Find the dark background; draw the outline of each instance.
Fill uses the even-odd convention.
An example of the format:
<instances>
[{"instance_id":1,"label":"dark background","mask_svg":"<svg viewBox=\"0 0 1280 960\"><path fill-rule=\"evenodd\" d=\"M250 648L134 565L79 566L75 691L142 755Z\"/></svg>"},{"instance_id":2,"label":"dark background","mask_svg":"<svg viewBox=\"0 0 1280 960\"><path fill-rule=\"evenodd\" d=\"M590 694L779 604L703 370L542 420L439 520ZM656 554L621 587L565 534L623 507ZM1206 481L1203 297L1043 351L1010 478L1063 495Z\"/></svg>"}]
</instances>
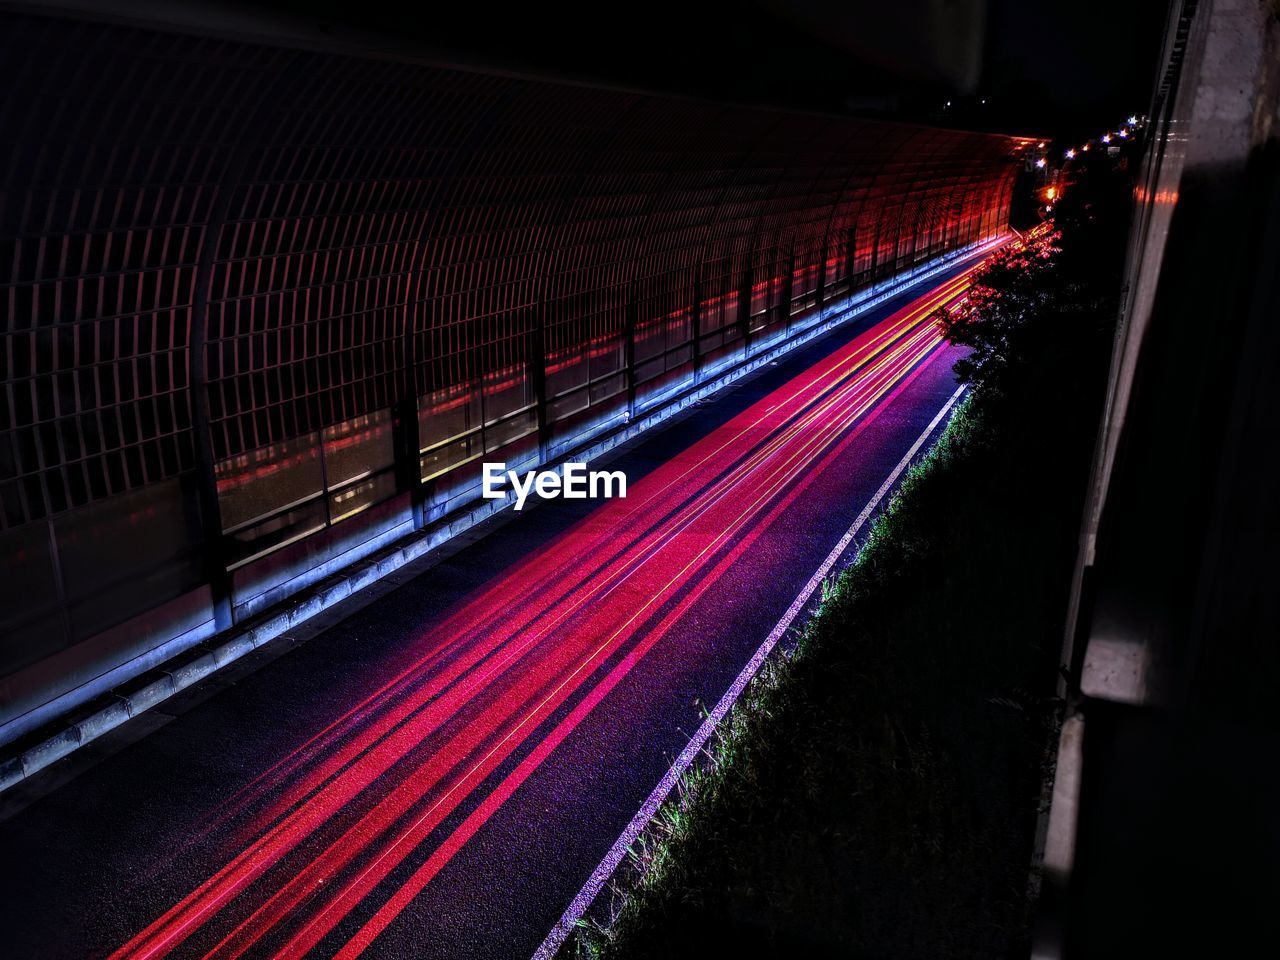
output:
<instances>
[{"instance_id":1,"label":"dark background","mask_svg":"<svg viewBox=\"0 0 1280 960\"><path fill-rule=\"evenodd\" d=\"M886 115L944 124L1068 138L1089 136L1148 105L1168 0L896 0L874 3L833 0L702 0L600 3L426 3L410 6L377 0L262 0L246 5L337 30L387 32L467 63L720 99L834 111Z\"/></svg>"}]
</instances>

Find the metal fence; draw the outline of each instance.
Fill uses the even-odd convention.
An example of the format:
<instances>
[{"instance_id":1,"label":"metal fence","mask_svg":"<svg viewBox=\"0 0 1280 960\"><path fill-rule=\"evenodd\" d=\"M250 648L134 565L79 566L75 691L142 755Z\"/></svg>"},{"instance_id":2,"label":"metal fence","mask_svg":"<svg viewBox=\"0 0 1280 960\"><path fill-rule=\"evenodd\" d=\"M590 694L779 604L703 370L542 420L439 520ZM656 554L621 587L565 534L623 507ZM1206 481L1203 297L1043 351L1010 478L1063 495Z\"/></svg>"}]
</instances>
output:
<instances>
[{"instance_id":1,"label":"metal fence","mask_svg":"<svg viewBox=\"0 0 1280 960\"><path fill-rule=\"evenodd\" d=\"M272 46L97 23L6 14L0 36L2 191L0 201L0 723L152 652L194 641L291 592L313 571L423 525L476 494L480 459L530 463L604 431L707 375L776 343L822 306L1004 230L1021 139L730 106L445 69L398 60Z\"/></svg>"}]
</instances>

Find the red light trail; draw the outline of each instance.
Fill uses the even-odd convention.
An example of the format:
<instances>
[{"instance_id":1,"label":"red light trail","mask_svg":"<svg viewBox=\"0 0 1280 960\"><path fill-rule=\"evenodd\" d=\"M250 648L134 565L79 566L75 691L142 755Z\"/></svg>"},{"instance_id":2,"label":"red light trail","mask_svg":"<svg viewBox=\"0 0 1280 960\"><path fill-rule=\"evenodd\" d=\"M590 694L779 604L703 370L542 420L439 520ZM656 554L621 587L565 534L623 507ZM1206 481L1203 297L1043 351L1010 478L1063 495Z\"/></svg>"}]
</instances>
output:
<instances>
[{"instance_id":1,"label":"red light trail","mask_svg":"<svg viewBox=\"0 0 1280 960\"><path fill-rule=\"evenodd\" d=\"M469 596L416 640L410 665L229 800L213 832L235 821L235 852L221 868L112 955L113 960L181 955L233 958L248 952L279 957L307 956L350 916L356 931L326 949L345 959L359 956L578 725L718 579L913 378L943 339L930 314L964 296L972 267L876 325L632 485L628 499L608 501L552 542ZM440 831L455 812L464 819Z\"/></svg>"}]
</instances>

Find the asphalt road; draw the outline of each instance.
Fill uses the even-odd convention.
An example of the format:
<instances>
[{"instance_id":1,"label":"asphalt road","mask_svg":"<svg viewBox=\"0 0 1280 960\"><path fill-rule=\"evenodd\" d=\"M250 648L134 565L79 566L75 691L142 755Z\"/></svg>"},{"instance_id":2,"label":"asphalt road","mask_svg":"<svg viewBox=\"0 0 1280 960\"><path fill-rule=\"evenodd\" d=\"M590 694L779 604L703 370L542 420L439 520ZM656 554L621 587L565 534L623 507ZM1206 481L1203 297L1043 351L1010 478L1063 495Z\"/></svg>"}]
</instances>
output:
<instances>
[{"instance_id":1,"label":"asphalt road","mask_svg":"<svg viewBox=\"0 0 1280 960\"><path fill-rule=\"evenodd\" d=\"M499 523L443 560L410 571L315 625L105 738L93 749L40 775L0 811L0 953L7 958L248 956L526 958L532 954L692 734L857 515L956 388L950 368L956 353L925 318L929 306L959 290L958 267L621 448L606 465L629 476L627 499L547 502Z\"/></svg>"}]
</instances>

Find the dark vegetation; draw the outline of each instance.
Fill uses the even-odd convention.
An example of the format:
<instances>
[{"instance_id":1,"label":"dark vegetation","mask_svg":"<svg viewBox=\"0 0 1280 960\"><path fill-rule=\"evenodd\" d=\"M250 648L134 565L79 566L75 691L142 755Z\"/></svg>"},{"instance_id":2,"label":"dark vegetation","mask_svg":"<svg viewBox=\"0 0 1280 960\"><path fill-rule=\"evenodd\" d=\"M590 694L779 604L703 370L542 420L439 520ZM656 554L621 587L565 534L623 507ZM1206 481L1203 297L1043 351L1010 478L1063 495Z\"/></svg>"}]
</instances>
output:
<instances>
[{"instance_id":1,"label":"dark vegetation","mask_svg":"<svg viewBox=\"0 0 1280 960\"><path fill-rule=\"evenodd\" d=\"M581 927L565 952L607 958L758 956L929 958L1027 956L1034 835L1058 713L1054 693L1069 578L1111 345L1128 212L1127 178L1105 164L1083 171L1038 243L1000 255L978 280L969 314L946 321L951 338L973 349L959 371L974 387L934 449L912 472L877 523L857 560L833 584L790 658L768 666L728 718L707 762L693 772L633 850L633 868L613 923Z\"/></svg>"}]
</instances>

